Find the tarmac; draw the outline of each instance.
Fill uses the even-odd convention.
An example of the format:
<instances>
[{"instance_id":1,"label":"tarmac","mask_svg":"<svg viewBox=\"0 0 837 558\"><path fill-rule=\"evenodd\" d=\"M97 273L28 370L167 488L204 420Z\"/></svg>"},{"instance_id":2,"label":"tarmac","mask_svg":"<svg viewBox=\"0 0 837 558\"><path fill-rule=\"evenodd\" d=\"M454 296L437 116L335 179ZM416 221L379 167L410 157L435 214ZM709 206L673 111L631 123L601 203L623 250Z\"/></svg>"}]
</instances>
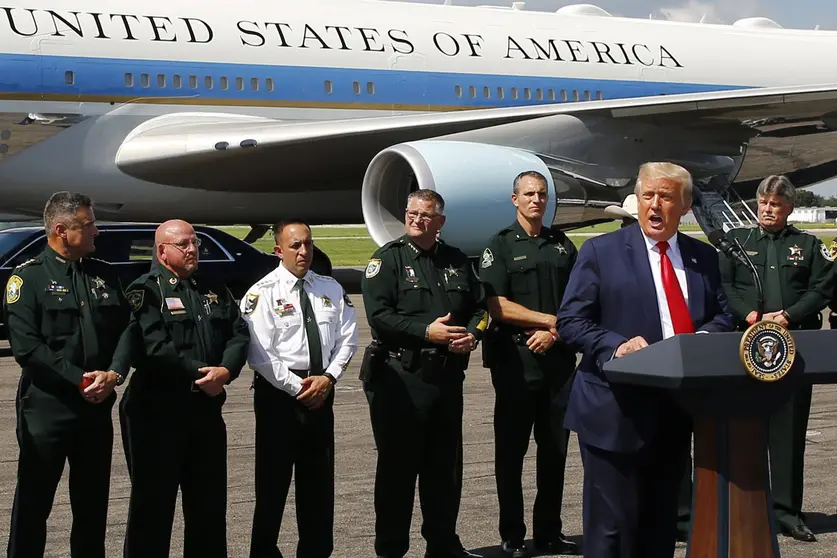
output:
<instances>
[{"instance_id":1,"label":"tarmac","mask_svg":"<svg viewBox=\"0 0 837 558\"><path fill-rule=\"evenodd\" d=\"M336 472L335 545L334 557L374 556L374 500L375 449L366 401L357 378L363 348L371 338L358 290L349 288L359 321L359 351L338 386L335 403ZM493 414L494 395L487 369L483 369L478 352L472 359L465 384L464 435L464 484L458 531L465 547L487 558L502 558L497 531L498 513L494 475ZM815 386L806 449L804 507L809 523L819 542L805 543L780 536L781 556L788 558L837 557L837 481L833 472L837 466L837 386ZM254 501L254 423L250 385L253 372L246 368L239 379L229 386L224 412L228 433L228 537L230 558L247 558ZM0 539L6 544L14 492L18 450L15 435L14 399L20 371L4 343L0 347L0 495ZM119 432L117 412L113 411L115 433L107 540L108 557L121 556L130 490ZM565 535L582 543L581 504L582 470L576 437L572 435L567 465L563 514ZM71 521L66 468L48 524L47 557L68 557ZM286 557L294 556L297 535L292 487L279 539L279 548ZM535 446L532 440L524 465L524 492L529 529L535 489ZM416 496L409 557L422 557L426 548L420 534L421 514ZM183 516L178 502L170 556L182 556ZM358 269L335 271L336 277L356 281ZM685 544L679 542L675 557L685 558Z\"/></svg>"}]
</instances>

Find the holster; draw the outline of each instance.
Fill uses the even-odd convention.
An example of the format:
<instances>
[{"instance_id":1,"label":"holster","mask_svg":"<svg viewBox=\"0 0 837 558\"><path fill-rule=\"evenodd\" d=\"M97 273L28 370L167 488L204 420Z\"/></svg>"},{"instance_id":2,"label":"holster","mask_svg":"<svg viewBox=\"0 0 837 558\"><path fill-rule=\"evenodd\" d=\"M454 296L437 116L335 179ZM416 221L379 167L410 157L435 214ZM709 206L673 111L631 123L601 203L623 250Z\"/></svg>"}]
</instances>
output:
<instances>
[{"instance_id":1,"label":"holster","mask_svg":"<svg viewBox=\"0 0 837 558\"><path fill-rule=\"evenodd\" d=\"M485 332L482 343L482 364L484 368L492 368L498 361L498 343L501 332L494 321Z\"/></svg>"},{"instance_id":2,"label":"holster","mask_svg":"<svg viewBox=\"0 0 837 558\"><path fill-rule=\"evenodd\" d=\"M363 357L359 373L359 380L363 382L367 382L371 380L373 373L373 369L380 366L385 363L389 355L388 349L374 338L371 343L365 348Z\"/></svg>"}]
</instances>

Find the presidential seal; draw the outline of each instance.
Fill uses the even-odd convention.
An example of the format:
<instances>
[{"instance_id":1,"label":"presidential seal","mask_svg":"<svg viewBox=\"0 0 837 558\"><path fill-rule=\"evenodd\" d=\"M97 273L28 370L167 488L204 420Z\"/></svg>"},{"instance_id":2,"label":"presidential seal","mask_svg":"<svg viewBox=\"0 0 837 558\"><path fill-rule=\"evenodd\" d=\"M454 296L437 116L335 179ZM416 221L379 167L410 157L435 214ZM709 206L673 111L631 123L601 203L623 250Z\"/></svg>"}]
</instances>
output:
<instances>
[{"instance_id":1,"label":"presidential seal","mask_svg":"<svg viewBox=\"0 0 837 558\"><path fill-rule=\"evenodd\" d=\"M740 343L740 357L748 374L759 381L766 382L778 381L787 375L792 367L796 352L795 343L789 331L784 327L777 323L769 321L761 321L752 325L745 331Z\"/></svg>"}]
</instances>

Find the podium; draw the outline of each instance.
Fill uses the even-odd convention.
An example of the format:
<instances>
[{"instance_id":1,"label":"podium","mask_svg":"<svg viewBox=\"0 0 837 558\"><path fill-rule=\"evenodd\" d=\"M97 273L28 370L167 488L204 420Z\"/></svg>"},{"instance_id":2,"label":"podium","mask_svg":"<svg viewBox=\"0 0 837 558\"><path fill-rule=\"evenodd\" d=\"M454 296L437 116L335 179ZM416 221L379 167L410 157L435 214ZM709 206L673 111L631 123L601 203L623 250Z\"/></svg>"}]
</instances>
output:
<instances>
[{"instance_id":1,"label":"podium","mask_svg":"<svg viewBox=\"0 0 837 558\"><path fill-rule=\"evenodd\" d=\"M835 334L830 330L790 331L795 347L793 362L785 376L773 381L762 381L749 374L740 357L743 333L682 334L659 342L629 355L607 362L603 367L608 382L667 389L693 418L695 475L691 530L687 558L780 558L768 471L767 448L768 417L788 400L796 388L806 383L837 383L837 361L834 357Z\"/></svg>"}]
</instances>

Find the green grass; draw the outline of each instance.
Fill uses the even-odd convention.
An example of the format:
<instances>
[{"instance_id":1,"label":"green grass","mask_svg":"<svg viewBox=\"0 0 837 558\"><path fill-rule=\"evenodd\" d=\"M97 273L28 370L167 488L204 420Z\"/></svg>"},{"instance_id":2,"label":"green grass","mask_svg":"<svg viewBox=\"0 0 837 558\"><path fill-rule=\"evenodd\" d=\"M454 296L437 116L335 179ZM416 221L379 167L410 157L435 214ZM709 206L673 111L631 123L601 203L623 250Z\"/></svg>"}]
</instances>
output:
<instances>
[{"instance_id":1,"label":"green grass","mask_svg":"<svg viewBox=\"0 0 837 558\"><path fill-rule=\"evenodd\" d=\"M368 236L368 232L365 227L323 227L313 226L312 230L316 245L328 255L334 266L361 266L366 264L371 256L378 247ZM837 226L831 224L803 223L795 225L801 229L835 229L835 234L825 233L816 233L828 245L837 235ZM602 224L571 231L573 233L599 233L610 232L620 227L618 222ZM255 247L265 252L272 253L274 244L271 234L267 234L254 243ZM239 238L243 238L249 232L249 227L218 227ZM572 236L571 239L578 249L590 237ZM682 225L681 231L700 231L699 227L692 225ZM695 237L706 242L705 235Z\"/></svg>"}]
</instances>

